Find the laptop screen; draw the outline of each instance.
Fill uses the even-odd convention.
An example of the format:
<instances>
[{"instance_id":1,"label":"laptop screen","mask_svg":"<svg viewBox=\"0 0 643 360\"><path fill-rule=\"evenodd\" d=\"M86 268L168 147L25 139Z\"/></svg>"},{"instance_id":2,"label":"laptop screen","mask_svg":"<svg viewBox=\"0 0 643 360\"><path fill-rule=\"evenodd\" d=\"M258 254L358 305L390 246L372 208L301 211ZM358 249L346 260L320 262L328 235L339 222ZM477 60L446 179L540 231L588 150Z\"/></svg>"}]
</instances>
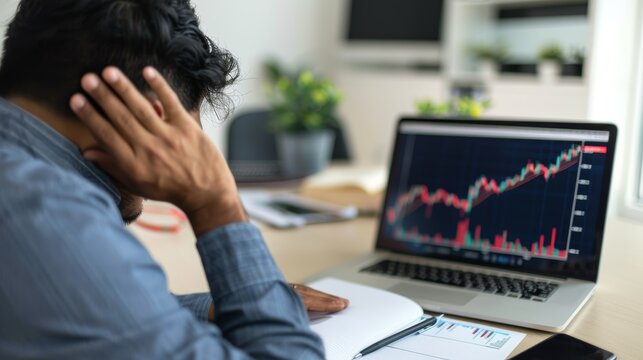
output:
<instances>
[{"instance_id":1,"label":"laptop screen","mask_svg":"<svg viewBox=\"0 0 643 360\"><path fill-rule=\"evenodd\" d=\"M505 268L554 276L596 280L605 219L616 129L610 125L442 120L418 120L408 119L400 122L378 239L378 248L410 254Z\"/></svg>"}]
</instances>

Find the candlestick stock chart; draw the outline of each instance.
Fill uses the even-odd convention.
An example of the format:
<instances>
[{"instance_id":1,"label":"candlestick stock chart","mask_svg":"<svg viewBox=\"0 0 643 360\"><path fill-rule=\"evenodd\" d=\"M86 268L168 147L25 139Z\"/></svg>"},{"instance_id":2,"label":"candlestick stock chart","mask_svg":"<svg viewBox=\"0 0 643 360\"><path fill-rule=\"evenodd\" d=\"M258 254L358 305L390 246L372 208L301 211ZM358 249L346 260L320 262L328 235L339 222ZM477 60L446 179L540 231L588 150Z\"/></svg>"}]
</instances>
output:
<instances>
[{"instance_id":1,"label":"candlestick stock chart","mask_svg":"<svg viewBox=\"0 0 643 360\"><path fill-rule=\"evenodd\" d=\"M601 165L591 163L606 152L606 148L579 141L565 141L492 139L430 136L426 135L421 142L412 137L402 141L400 154L411 161L401 161L400 176L393 195L389 194L383 219L392 238L405 242L416 251L420 249L445 255L480 256L490 262L520 263L534 259L566 261L570 255L580 253L580 247L571 243L572 239L581 233L588 201L592 195L590 187L596 180L591 171Z\"/></svg>"}]
</instances>

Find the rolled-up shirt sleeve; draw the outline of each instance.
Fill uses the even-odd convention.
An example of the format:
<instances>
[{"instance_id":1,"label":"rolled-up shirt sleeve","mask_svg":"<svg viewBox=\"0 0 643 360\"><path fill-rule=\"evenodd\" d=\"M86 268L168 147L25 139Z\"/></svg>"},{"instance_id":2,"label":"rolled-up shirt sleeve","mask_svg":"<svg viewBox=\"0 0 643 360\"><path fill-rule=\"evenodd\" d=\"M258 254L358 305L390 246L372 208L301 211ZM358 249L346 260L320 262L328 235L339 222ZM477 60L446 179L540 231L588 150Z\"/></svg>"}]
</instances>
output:
<instances>
[{"instance_id":1,"label":"rolled-up shirt sleeve","mask_svg":"<svg viewBox=\"0 0 643 360\"><path fill-rule=\"evenodd\" d=\"M265 245L257 228L252 225L243 223L229 225L206 234L197 241L197 248L200 254L213 297L215 306L215 322L221 330L225 338L238 346L247 342L249 338L258 339L250 346L245 348L249 353L258 356L268 349L271 357L278 357L281 351L280 347L300 329L307 328L307 316L298 295L288 286ZM324 355L312 349L320 349L320 344L313 333L309 333L308 338L302 337L298 340L308 344L298 353L291 353L289 357L300 359L312 358ZM252 325L266 322L274 325L264 328Z\"/></svg>"},{"instance_id":2,"label":"rolled-up shirt sleeve","mask_svg":"<svg viewBox=\"0 0 643 360\"><path fill-rule=\"evenodd\" d=\"M210 293L194 293L196 294L175 295L180 305L185 308L191 311L196 318L200 321L205 322L209 321L209 317L210 309L213 303L212 298Z\"/></svg>"}]
</instances>

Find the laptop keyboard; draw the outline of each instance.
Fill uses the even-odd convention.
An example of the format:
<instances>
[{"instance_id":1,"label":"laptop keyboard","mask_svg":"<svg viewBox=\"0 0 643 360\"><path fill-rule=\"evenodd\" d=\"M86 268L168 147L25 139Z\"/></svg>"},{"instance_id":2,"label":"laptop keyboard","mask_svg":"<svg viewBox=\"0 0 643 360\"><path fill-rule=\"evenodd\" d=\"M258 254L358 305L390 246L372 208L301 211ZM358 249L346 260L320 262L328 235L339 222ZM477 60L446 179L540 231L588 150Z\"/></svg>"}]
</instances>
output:
<instances>
[{"instance_id":1,"label":"laptop keyboard","mask_svg":"<svg viewBox=\"0 0 643 360\"><path fill-rule=\"evenodd\" d=\"M469 289L486 293L541 302L545 302L558 287L557 283L542 281L528 280L504 276L498 276L480 273L470 272L390 260L384 260L360 270L360 271L393 276Z\"/></svg>"}]
</instances>

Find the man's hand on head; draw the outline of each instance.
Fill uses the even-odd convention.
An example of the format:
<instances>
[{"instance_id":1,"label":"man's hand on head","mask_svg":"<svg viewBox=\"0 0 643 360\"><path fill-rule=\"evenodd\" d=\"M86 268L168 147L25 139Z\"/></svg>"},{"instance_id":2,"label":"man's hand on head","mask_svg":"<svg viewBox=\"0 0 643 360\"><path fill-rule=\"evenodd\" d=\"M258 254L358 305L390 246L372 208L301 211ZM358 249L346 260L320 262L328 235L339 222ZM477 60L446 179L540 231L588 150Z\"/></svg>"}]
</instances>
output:
<instances>
[{"instance_id":1,"label":"man's hand on head","mask_svg":"<svg viewBox=\"0 0 643 360\"><path fill-rule=\"evenodd\" d=\"M95 74L86 74L81 81L82 87L102 109L106 116L101 115L82 94L72 95L70 106L77 116L89 129L100 145L99 149L94 148L83 151L84 157L100 166L133 193L155 200L171 202L183 210L188 217L197 236L223 225L248 220L241 204L233 177L225 160L220 152L203 132L196 120L182 105L177 96L165 80L155 69L148 67L144 69L143 76L161 104L165 119L157 112L152 104L130 81L121 71L114 67L107 67L102 74L102 78Z\"/></svg>"}]
</instances>

